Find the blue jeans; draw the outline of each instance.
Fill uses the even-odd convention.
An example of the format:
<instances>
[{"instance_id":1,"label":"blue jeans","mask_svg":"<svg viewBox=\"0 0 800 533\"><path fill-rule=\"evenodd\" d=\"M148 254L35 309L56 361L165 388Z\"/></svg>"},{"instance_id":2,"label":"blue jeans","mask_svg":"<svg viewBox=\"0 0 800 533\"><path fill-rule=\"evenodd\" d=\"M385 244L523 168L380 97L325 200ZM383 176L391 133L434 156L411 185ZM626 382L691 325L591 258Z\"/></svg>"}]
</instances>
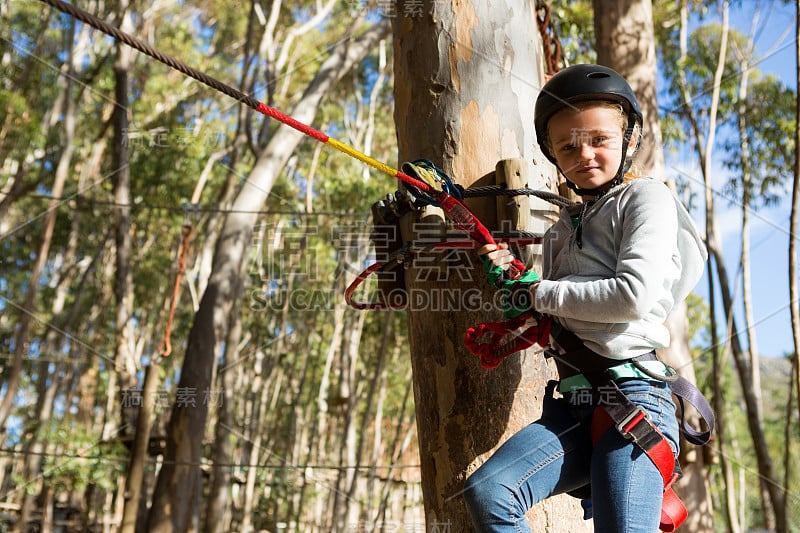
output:
<instances>
[{"instance_id":1,"label":"blue jeans","mask_svg":"<svg viewBox=\"0 0 800 533\"><path fill-rule=\"evenodd\" d=\"M663 478L648 456L612 428L601 437L596 446L592 446L590 431L591 414L599 398L577 392L567 394L562 398L545 397L542 418L519 431L507 441L467 480L463 494L477 532L530 532L523 515L535 504L553 495L591 488L591 506L596 533L653 533L658 531L663 490ZM679 431L670 389L666 383L653 380L632 379L618 382L619 387L633 403L644 408L657 428L664 434L677 457Z\"/></svg>"}]
</instances>

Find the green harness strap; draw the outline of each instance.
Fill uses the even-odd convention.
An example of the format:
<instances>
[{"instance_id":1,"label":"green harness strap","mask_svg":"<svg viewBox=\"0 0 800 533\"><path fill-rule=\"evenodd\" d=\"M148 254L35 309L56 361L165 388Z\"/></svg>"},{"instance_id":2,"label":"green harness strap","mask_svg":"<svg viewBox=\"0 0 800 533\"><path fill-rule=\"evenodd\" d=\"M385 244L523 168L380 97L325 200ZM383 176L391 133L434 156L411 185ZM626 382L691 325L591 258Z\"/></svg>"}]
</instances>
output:
<instances>
[{"instance_id":1,"label":"green harness strap","mask_svg":"<svg viewBox=\"0 0 800 533\"><path fill-rule=\"evenodd\" d=\"M608 368L608 372L616 379L632 378L653 379L631 362ZM578 374L576 375L562 379L559 384L558 390L561 394L581 389L589 389L593 387L584 374ZM651 372L659 375L668 376L675 373L667 365L660 361L641 361L637 363Z\"/></svg>"}]
</instances>

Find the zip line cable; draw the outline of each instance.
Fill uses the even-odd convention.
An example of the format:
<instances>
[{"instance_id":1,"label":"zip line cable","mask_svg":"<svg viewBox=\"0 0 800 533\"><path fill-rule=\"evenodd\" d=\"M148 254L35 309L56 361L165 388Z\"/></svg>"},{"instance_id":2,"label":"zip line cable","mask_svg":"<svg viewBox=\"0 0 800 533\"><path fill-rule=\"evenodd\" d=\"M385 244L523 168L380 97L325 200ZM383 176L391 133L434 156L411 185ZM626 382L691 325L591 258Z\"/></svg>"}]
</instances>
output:
<instances>
[{"instance_id":1,"label":"zip line cable","mask_svg":"<svg viewBox=\"0 0 800 533\"><path fill-rule=\"evenodd\" d=\"M244 470L252 469L263 470L287 470L312 469L345 471L350 470L363 470L372 469L387 470L420 469L420 464L343 465L332 465L320 463L283 463L279 464L271 463L264 464L260 463L211 463L192 461L171 461L159 460L158 465L199 466L213 468L238 468ZM13 456L26 454L35 456L59 459L94 460L109 462L127 463L129 459L125 457L110 457L106 455L88 455L74 453L41 451L41 452L26 451L7 448L0 448L0 455ZM151 457L149 461L155 465L156 461ZM97 444L109 443L108 440Z\"/></svg>"},{"instance_id":2,"label":"zip line cable","mask_svg":"<svg viewBox=\"0 0 800 533\"><path fill-rule=\"evenodd\" d=\"M40 0L44 3L85 23L127 45L176 70L232 98L265 115L293 128L298 131L363 162L384 173L397 178L425 192L434 192L431 186L402 172L372 158L352 147L340 142L324 133L277 110L185 63L156 49L147 43L107 23L101 19L75 6L60 0Z\"/></svg>"},{"instance_id":3,"label":"zip line cable","mask_svg":"<svg viewBox=\"0 0 800 533\"><path fill-rule=\"evenodd\" d=\"M495 245L496 241L491 233L461 200L463 188L453 184L450 178L425 159L403 165L403 172L377 160L278 110L194 68L171 56L164 54L147 43L109 24L103 20L75 6L61 0L40 0L44 3L100 31L166 65L246 105L251 108L327 145L415 188L427 203L440 207L457 228L467 232L472 240L481 245ZM473 195L484 194L490 195L535 194L545 200L564 207L569 200L542 190L539 194L529 189L518 191L504 191L498 187L490 190L472 191ZM383 265L376 264L365 271L347 289L345 299L351 306L355 306L352 297L354 290L373 269L382 269ZM506 273L510 279L518 279L527 271L527 267L518 259L514 259L509 265ZM359 308L366 308L357 304Z\"/></svg>"},{"instance_id":4,"label":"zip line cable","mask_svg":"<svg viewBox=\"0 0 800 533\"><path fill-rule=\"evenodd\" d=\"M181 205L152 204L144 202L122 203L109 200L102 200L79 195L57 197L45 194L26 194L25 199L61 202L60 208L66 207L72 211L89 211L96 207L121 208L128 208L138 210L151 210L177 212L185 213L189 209L192 213L203 214L213 213L220 214L255 214L269 216L283 216L314 217L325 216L347 218L364 218L369 216L369 212L323 211L316 211L308 212L289 209L275 209L251 210L231 209L207 205L185 202ZM0 196L4 195L0 191Z\"/></svg>"},{"instance_id":5,"label":"zip line cable","mask_svg":"<svg viewBox=\"0 0 800 533\"><path fill-rule=\"evenodd\" d=\"M430 173L423 175L416 172L419 179L370 157L354 148L343 143L314 128L295 119L214 78L203 72L187 65L174 57L164 54L147 43L111 25L99 18L75 6L61 0L40 0L46 4L75 18L166 65L246 105L251 108L327 145L411 186L426 195L447 214L456 227L468 232L471 238L481 245L496 244L490 232L461 201L453 196L435 180L429 182L424 181L431 177ZM508 274L513 279L519 278L527 269L519 260L514 260L509 267ZM412 165L414 171L422 170Z\"/></svg>"}]
</instances>

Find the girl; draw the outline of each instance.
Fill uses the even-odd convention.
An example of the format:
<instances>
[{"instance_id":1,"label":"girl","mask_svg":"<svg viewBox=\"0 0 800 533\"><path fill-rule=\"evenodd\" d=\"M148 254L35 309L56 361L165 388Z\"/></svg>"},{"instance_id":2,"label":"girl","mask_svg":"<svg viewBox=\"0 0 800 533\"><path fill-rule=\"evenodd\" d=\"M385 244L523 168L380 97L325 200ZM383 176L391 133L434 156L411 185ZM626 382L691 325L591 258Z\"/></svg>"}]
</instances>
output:
<instances>
[{"instance_id":1,"label":"girl","mask_svg":"<svg viewBox=\"0 0 800 533\"><path fill-rule=\"evenodd\" d=\"M631 179L630 165L641 135L642 114L630 85L613 70L597 65L574 65L559 72L544 85L535 105L535 127L540 148L584 201L574 209L565 209L543 239L543 279L508 280L501 275L513 258L507 247L487 246L478 251L497 286L506 292L507 317L532 309L552 318L551 351L559 372L558 398L549 386L541 418L515 434L469 478L463 494L478 532L530 531L523 516L537 502L562 492L585 497L586 517L593 516L596 533L653 532L659 529L665 484L669 475L640 441L638 432L665 448L672 465L677 454L679 429L669 381L671 370L655 358L655 349L669 346L669 335L664 323L674 306L686 297L701 275L706 256L705 248L687 212L663 183L649 178Z\"/></svg>"}]
</instances>

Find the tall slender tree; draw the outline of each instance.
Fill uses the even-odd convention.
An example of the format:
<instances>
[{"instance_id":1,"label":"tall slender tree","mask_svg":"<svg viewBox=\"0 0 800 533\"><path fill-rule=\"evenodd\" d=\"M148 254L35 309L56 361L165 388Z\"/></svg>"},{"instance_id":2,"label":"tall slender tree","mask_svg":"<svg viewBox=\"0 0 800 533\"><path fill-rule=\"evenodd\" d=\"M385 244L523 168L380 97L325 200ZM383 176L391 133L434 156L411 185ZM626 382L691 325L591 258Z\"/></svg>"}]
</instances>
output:
<instances>
[{"instance_id":1,"label":"tall slender tree","mask_svg":"<svg viewBox=\"0 0 800 533\"><path fill-rule=\"evenodd\" d=\"M798 412L800 413L800 294L798 290L797 272L797 239L798 217L800 217L800 128L796 128L795 149L795 165L793 171L793 183L791 199L791 209L789 239L789 272L790 306L793 344L794 348L794 368L796 372L794 379L797 388L798 406ZM800 38L800 0L796 4L796 18L795 22L796 30L796 78L800 83ZM796 124L800 124L800 95L796 102Z\"/></svg>"},{"instance_id":2,"label":"tall slender tree","mask_svg":"<svg viewBox=\"0 0 800 533\"><path fill-rule=\"evenodd\" d=\"M692 145L701 169L703 183L706 237L711 261L709 275L716 276L728 326L728 341L738 375L745 407L748 414L747 421L760 474L759 480L767 497L763 502L765 520L768 525L775 516L775 528L779 531L786 531L783 495L776 481L776 473L768 447L758 405L758 399L751 380L750 362L739 334L735 315L733 286L724 258L713 184L713 156L717 131L728 110L727 101L734 101L735 97L721 98L722 92L733 90L725 76L726 69L731 68L728 47L731 34L729 23L729 2L723 1L720 6L722 25L702 28L692 35L693 40L705 40L698 48L699 54L689 53L688 8L685 2L681 2L679 52L676 58L677 69L672 65L666 69L677 83L673 85L681 98L681 117L688 122L692 133ZM704 83L705 90L697 93L695 83ZM716 317L711 316L712 328ZM711 293L709 297L714 298L717 294Z\"/></svg>"},{"instance_id":3,"label":"tall slender tree","mask_svg":"<svg viewBox=\"0 0 800 533\"><path fill-rule=\"evenodd\" d=\"M486 182L500 160L520 158L530 164L529 187L554 190L556 174L538 150L533 131L533 105L544 78L544 57L532 3L519 0L429 3L421 10L419 2L401 1L394 4L395 117L401 161L429 158L463 187ZM465 479L507 436L537 418L546 379L553 374L539 351L533 350L512 356L491 372L485 371L463 346L464 331L479 321L500 319L497 311L488 313L467 305L477 286L484 288L483 298L491 299L475 257L464 254L462 267L434 273L430 269L410 268L406 275L406 288L430 304L408 309L408 321L427 528L448 527L453 531L469 531L472 527L460 494ZM570 517L581 517L574 501L560 498L543 503L529 517L535 531L553 527L566 530ZM428 209L414 221L428 235L446 232L446 223L440 211ZM471 204L478 216L488 221L492 209L485 201ZM549 209L540 210L536 228L518 228L537 230L545 226ZM464 305L451 310L436 305L444 301L459 301Z\"/></svg>"}]
</instances>

